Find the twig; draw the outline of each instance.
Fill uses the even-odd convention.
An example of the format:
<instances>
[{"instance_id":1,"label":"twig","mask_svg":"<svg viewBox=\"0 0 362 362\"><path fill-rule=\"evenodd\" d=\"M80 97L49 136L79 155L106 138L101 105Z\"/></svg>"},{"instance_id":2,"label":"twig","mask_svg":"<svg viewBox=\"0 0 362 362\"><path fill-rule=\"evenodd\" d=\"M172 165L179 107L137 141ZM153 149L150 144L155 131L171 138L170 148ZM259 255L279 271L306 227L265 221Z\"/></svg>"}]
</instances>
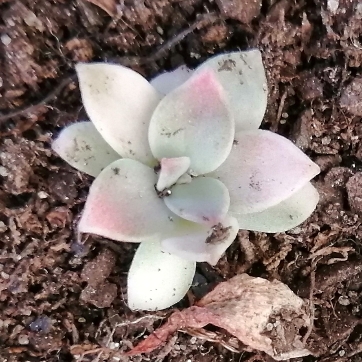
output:
<instances>
[{"instance_id":1,"label":"twig","mask_svg":"<svg viewBox=\"0 0 362 362\"><path fill-rule=\"evenodd\" d=\"M288 90L286 90L282 95L280 101L278 109L277 114L276 120L274 128L275 128L275 132L278 128L279 122L280 122L283 110L288 93Z\"/></svg>"},{"instance_id":2,"label":"twig","mask_svg":"<svg viewBox=\"0 0 362 362\"><path fill-rule=\"evenodd\" d=\"M358 343L354 350L347 354L346 357L349 358L355 356L357 354L362 352L362 343L360 343L362 342Z\"/></svg>"},{"instance_id":3,"label":"twig","mask_svg":"<svg viewBox=\"0 0 362 362\"><path fill-rule=\"evenodd\" d=\"M80 356L79 362L81 362L86 355L94 354L98 353L97 358L96 356L95 362L99 361L100 356L105 352L114 354L115 355L123 356L123 352L119 352L109 347L113 339L114 334L117 328L121 327L125 327L131 325L137 324L142 321L146 319L157 320L164 319L163 317L152 315L145 315L141 317L132 321L127 321L120 323L116 323L109 334L105 346L103 346L95 348L85 351L82 352ZM102 328L100 324L96 333L97 334L99 329ZM101 323L102 324L105 322Z\"/></svg>"},{"instance_id":4,"label":"twig","mask_svg":"<svg viewBox=\"0 0 362 362\"><path fill-rule=\"evenodd\" d=\"M144 59L140 64L144 64L156 61L162 58L163 55L170 50L179 43L188 35L194 31L194 30L202 28L213 23L218 20L220 20L220 16L215 13L209 13L204 15L203 15L186 29L182 31L159 47L154 53Z\"/></svg>"},{"instance_id":5,"label":"twig","mask_svg":"<svg viewBox=\"0 0 362 362\"><path fill-rule=\"evenodd\" d=\"M186 29L182 31L174 37L167 41L162 45L151 55L142 59L139 56L131 57L126 56L119 59L119 63L125 66L136 65L142 65L156 61L162 58L165 53L170 50L176 45L181 42L184 38L195 30L211 24L220 19L220 17L215 13L209 13L202 16ZM76 79L76 75L74 74L63 79L63 80L57 87L38 103L14 111L4 115L0 115L0 125L5 122L11 119L19 116L23 116L36 110L41 106L45 105L57 97L62 90L73 81Z\"/></svg>"},{"instance_id":6,"label":"twig","mask_svg":"<svg viewBox=\"0 0 362 362\"><path fill-rule=\"evenodd\" d=\"M24 115L27 113L30 113L34 111L41 106L45 105L58 96L61 91L68 85L73 81L77 78L76 77L74 73L73 75L68 76L62 80L62 82L51 92L44 98L39 102L33 105L31 105L22 109L17 110L13 112L0 116L0 124L1 124L7 121L12 118Z\"/></svg>"},{"instance_id":7,"label":"twig","mask_svg":"<svg viewBox=\"0 0 362 362\"><path fill-rule=\"evenodd\" d=\"M310 281L309 302L310 316L311 324L310 324L306 333L304 336L302 341L303 345L305 345L312 332L314 325L315 312L315 308L313 299L315 288L316 267L317 264L320 259L316 260L314 258L311 264Z\"/></svg>"}]
</instances>

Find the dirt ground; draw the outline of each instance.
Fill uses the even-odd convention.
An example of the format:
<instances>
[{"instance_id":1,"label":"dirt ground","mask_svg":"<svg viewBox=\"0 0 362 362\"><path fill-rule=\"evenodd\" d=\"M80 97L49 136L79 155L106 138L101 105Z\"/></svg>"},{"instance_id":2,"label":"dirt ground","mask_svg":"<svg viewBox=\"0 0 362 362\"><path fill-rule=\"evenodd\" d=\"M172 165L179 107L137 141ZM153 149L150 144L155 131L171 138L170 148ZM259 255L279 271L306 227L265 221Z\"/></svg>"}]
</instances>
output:
<instances>
[{"instance_id":1,"label":"dirt ground","mask_svg":"<svg viewBox=\"0 0 362 362\"><path fill-rule=\"evenodd\" d=\"M149 77L184 63L192 68L213 54L229 50L257 47L262 49L270 93L267 112L262 128L273 130L291 139L320 165L322 170L315 183L321 195L321 201L315 213L302 225L286 233L268 234L243 231L215 268L200 263L191 293L177 307L188 307L194 298L199 298L217 282L241 273L281 280L300 296L310 300L316 323L307 343L315 355L294 361L353 362L362 361L362 265L361 261L362 167L362 20L362 3L357 0L244 0L97 0L90 2L86 0L0 0L0 347L0 362L129 361L118 352L127 350L163 323L172 310L153 313L132 313L125 304L126 276L136 246L116 243L94 236L79 240L75 227L92 179L68 166L50 150L51 141L65 125L86 118L74 73L74 64L80 61L103 60L127 65ZM181 331L162 349L149 356L133 357L132 361L204 362L229 361L271 361L266 355L233 347L230 337L223 331L211 329L199 339L194 332Z\"/></svg>"}]
</instances>

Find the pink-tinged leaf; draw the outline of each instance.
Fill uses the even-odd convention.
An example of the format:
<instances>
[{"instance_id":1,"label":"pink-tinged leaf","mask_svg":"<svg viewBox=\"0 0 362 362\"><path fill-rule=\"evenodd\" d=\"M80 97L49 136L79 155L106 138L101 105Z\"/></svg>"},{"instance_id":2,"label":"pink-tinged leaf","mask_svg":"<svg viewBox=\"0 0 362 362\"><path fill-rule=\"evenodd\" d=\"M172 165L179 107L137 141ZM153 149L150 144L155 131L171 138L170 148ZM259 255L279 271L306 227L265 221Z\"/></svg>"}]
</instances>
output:
<instances>
[{"instance_id":1,"label":"pink-tinged leaf","mask_svg":"<svg viewBox=\"0 0 362 362\"><path fill-rule=\"evenodd\" d=\"M164 198L165 203L171 211L182 218L201 224L214 225L224 219L228 211L230 204L230 199L228 191L223 183L213 178L205 177L195 177L190 183L177 185L173 186L170 195Z\"/></svg>"},{"instance_id":2,"label":"pink-tinged leaf","mask_svg":"<svg viewBox=\"0 0 362 362\"><path fill-rule=\"evenodd\" d=\"M179 157L177 158L162 158L160 162L161 169L160 170L159 177L157 183L157 191L161 191L175 184L178 179L189 169L190 165L190 159L187 157Z\"/></svg>"},{"instance_id":3,"label":"pink-tinged leaf","mask_svg":"<svg viewBox=\"0 0 362 362\"><path fill-rule=\"evenodd\" d=\"M215 56L209 59L203 63L195 70L195 74L206 69L213 69L216 73L217 79L224 88L230 105L230 109L235 120L235 131L258 129L263 119L267 104L267 81L260 51L255 49L249 51L228 53Z\"/></svg>"},{"instance_id":4,"label":"pink-tinged leaf","mask_svg":"<svg viewBox=\"0 0 362 362\"><path fill-rule=\"evenodd\" d=\"M119 65L103 63L95 63L87 64L81 63L76 66L83 103L86 111L91 120L99 132L109 145L123 157L135 159L152 166L156 163L151 153L147 139L149 122L153 112L162 96L139 74L128 68Z\"/></svg>"},{"instance_id":5,"label":"pink-tinged leaf","mask_svg":"<svg viewBox=\"0 0 362 362\"><path fill-rule=\"evenodd\" d=\"M181 85L189 79L194 72L184 65L183 65L170 72L166 72L159 75L152 79L150 83L156 90L165 95L169 93Z\"/></svg>"},{"instance_id":6,"label":"pink-tinged leaf","mask_svg":"<svg viewBox=\"0 0 362 362\"><path fill-rule=\"evenodd\" d=\"M319 195L317 191L309 181L304 187L282 202L261 212L248 214L242 214L230 213L238 220L240 229L244 229L262 232L274 233L277 232L284 232L297 226L306 220L313 212L319 200Z\"/></svg>"},{"instance_id":7,"label":"pink-tinged leaf","mask_svg":"<svg viewBox=\"0 0 362 362\"><path fill-rule=\"evenodd\" d=\"M276 360L284 360L306 356L312 353L303 345L300 330L309 328L312 322L310 316L306 313L307 305L284 284L276 280L270 282L264 279L252 277L242 273L225 282L221 283L195 305L182 311L177 311L170 316L167 322L126 354L132 356L144 353L149 353L163 345L173 333L180 329L190 328L198 329L211 324L227 331L238 339L249 348L267 353Z\"/></svg>"},{"instance_id":8,"label":"pink-tinged leaf","mask_svg":"<svg viewBox=\"0 0 362 362\"><path fill-rule=\"evenodd\" d=\"M71 125L61 131L57 139L52 144L52 149L63 159L75 168L90 175L95 177L107 166L114 161L121 157L107 144L91 122L80 122Z\"/></svg>"},{"instance_id":9,"label":"pink-tinged leaf","mask_svg":"<svg viewBox=\"0 0 362 362\"><path fill-rule=\"evenodd\" d=\"M149 129L149 141L153 155L158 159L188 156L191 161L191 170L194 175L204 174L217 168L227 157L231 149L234 136L234 121L229 112L223 89L217 81L212 70L205 70L189 80L162 99L152 116Z\"/></svg>"},{"instance_id":10,"label":"pink-tinged leaf","mask_svg":"<svg viewBox=\"0 0 362 362\"><path fill-rule=\"evenodd\" d=\"M229 190L231 202L230 213L243 214L259 212L276 205L290 197L294 193L301 189L309 181L320 172L320 168L289 140L269 131L257 130L236 133L235 143L227 160L214 172L209 175L218 179L224 183Z\"/></svg>"},{"instance_id":11,"label":"pink-tinged leaf","mask_svg":"<svg viewBox=\"0 0 362 362\"><path fill-rule=\"evenodd\" d=\"M101 172L92 184L82 217L79 223L79 232L97 234L117 241L138 242L150 240L166 235L173 231L177 217L165 205L162 199L158 197L154 187L157 179L153 169L146 166L137 161L128 159L123 159L114 162Z\"/></svg>"},{"instance_id":12,"label":"pink-tinged leaf","mask_svg":"<svg viewBox=\"0 0 362 362\"><path fill-rule=\"evenodd\" d=\"M199 262L207 262L212 265L216 264L226 250L236 238L239 229L238 224L236 219L227 215L226 218L212 227L208 227L196 224L196 226L185 227L184 231L178 235L173 237L167 238L161 241L162 250L173 254L187 260Z\"/></svg>"},{"instance_id":13,"label":"pink-tinged leaf","mask_svg":"<svg viewBox=\"0 0 362 362\"><path fill-rule=\"evenodd\" d=\"M150 241L146 242L142 242L138 248L132 262L128 275L128 281L127 285L128 291L128 306L133 310L159 310L167 308L178 302L185 296L191 285L195 273L196 263L182 259L174 255L161 251L161 249L159 241Z\"/></svg>"}]
</instances>

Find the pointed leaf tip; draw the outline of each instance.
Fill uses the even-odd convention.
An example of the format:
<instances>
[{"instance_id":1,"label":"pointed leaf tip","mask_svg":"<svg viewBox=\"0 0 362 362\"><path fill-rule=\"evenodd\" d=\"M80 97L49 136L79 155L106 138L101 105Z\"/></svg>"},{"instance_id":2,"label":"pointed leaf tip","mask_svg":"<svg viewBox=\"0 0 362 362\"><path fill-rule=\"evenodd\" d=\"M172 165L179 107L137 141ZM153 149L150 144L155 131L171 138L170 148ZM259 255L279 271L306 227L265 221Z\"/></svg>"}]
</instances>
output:
<instances>
[{"instance_id":1,"label":"pointed leaf tip","mask_svg":"<svg viewBox=\"0 0 362 362\"><path fill-rule=\"evenodd\" d=\"M160 162L161 168L158 179L156 188L159 192L171 186L176 183L179 178L186 173L190 166L190 159L187 157L179 157L177 158L162 158Z\"/></svg>"},{"instance_id":2,"label":"pointed leaf tip","mask_svg":"<svg viewBox=\"0 0 362 362\"><path fill-rule=\"evenodd\" d=\"M162 199L158 197L154 187L156 180L154 170L134 160L128 159L123 159L114 162L101 172L91 186L82 216L78 226L80 232L97 234L118 241L139 242L152 239L156 237L172 231L177 217L167 208Z\"/></svg>"},{"instance_id":3,"label":"pointed leaf tip","mask_svg":"<svg viewBox=\"0 0 362 362\"><path fill-rule=\"evenodd\" d=\"M107 166L114 161L121 157L107 144L91 122L77 122L63 129L60 133L57 139L54 140L52 144L52 149L64 160L77 169L90 175L95 177Z\"/></svg>"},{"instance_id":4,"label":"pointed leaf tip","mask_svg":"<svg viewBox=\"0 0 362 362\"><path fill-rule=\"evenodd\" d=\"M154 161L147 140L148 127L151 116L159 101L161 96L141 75L128 68L119 65L103 63L80 63L76 66L83 103L86 111L91 120L101 135L112 148L123 157L135 159L147 164L153 165Z\"/></svg>"},{"instance_id":5,"label":"pointed leaf tip","mask_svg":"<svg viewBox=\"0 0 362 362\"><path fill-rule=\"evenodd\" d=\"M187 156L191 161L190 167L195 175L203 174L215 169L225 160L229 153L232 145L234 134L234 121L229 112L223 89L217 81L213 71L208 69L191 78L181 86L163 98L152 115L149 130L149 140L152 153L157 159Z\"/></svg>"},{"instance_id":6,"label":"pointed leaf tip","mask_svg":"<svg viewBox=\"0 0 362 362\"><path fill-rule=\"evenodd\" d=\"M318 192L309 181L304 187L282 202L261 212L246 214L242 214L230 213L238 220L240 229L271 233L283 232L294 228L304 222L313 212L318 204L319 198Z\"/></svg>"},{"instance_id":7,"label":"pointed leaf tip","mask_svg":"<svg viewBox=\"0 0 362 362\"><path fill-rule=\"evenodd\" d=\"M231 112L235 120L235 127L236 131L245 130L258 129L263 119L267 104L267 81L260 51L256 49L239 52L241 51L217 55L207 60L203 63L195 70L195 74L208 68L214 70L218 80L225 90L230 107Z\"/></svg>"},{"instance_id":8,"label":"pointed leaf tip","mask_svg":"<svg viewBox=\"0 0 362 362\"><path fill-rule=\"evenodd\" d=\"M229 190L231 202L230 211L237 214L246 214L260 212L285 200L304 186L315 176L320 172L319 167L289 140L273 132L262 130L242 131L235 135L236 142L227 160L214 172L208 175L222 181Z\"/></svg>"},{"instance_id":9,"label":"pointed leaf tip","mask_svg":"<svg viewBox=\"0 0 362 362\"><path fill-rule=\"evenodd\" d=\"M172 71L163 73L157 76L150 81L150 84L155 87L156 90L163 94L167 94L183 84L186 81L190 78L193 73L194 72L184 65L183 65Z\"/></svg>"}]
</instances>

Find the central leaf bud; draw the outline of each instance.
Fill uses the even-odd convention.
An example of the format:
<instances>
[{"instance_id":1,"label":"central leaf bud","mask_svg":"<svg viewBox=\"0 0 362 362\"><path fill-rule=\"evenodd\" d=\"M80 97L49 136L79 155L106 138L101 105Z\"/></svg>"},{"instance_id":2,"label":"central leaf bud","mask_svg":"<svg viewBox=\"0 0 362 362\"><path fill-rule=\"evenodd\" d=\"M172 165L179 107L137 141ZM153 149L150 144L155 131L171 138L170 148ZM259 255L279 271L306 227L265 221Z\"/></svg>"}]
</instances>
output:
<instances>
[{"instance_id":1,"label":"central leaf bud","mask_svg":"<svg viewBox=\"0 0 362 362\"><path fill-rule=\"evenodd\" d=\"M189 170L190 164L190 157L178 157L176 158L162 158L160 162L160 169L158 179L156 186L156 190L159 192L163 192L165 189L169 189L173 185L182 177L187 183L187 178L191 177L185 173Z\"/></svg>"}]
</instances>

